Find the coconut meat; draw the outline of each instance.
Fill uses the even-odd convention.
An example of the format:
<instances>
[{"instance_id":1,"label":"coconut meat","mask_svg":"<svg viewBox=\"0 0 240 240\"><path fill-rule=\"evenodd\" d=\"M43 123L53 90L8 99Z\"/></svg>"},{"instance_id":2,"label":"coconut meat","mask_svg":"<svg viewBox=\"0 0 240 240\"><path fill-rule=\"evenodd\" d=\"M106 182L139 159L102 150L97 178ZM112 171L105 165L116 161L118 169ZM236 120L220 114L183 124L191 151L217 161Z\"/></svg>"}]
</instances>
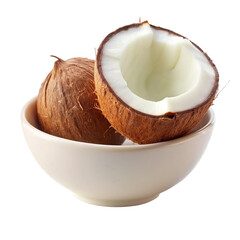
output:
<instances>
[{"instance_id":1,"label":"coconut meat","mask_svg":"<svg viewBox=\"0 0 240 240\"><path fill-rule=\"evenodd\" d=\"M168 112L179 112L193 108L205 101L211 92L215 81L215 71L205 55L187 39L176 35L166 30L159 29L152 27L146 22L139 26L130 28L121 31L111 37L105 44L103 49L101 62L103 74L106 80L111 88L121 100L131 107L141 112L152 115L162 115Z\"/></svg>"}]
</instances>

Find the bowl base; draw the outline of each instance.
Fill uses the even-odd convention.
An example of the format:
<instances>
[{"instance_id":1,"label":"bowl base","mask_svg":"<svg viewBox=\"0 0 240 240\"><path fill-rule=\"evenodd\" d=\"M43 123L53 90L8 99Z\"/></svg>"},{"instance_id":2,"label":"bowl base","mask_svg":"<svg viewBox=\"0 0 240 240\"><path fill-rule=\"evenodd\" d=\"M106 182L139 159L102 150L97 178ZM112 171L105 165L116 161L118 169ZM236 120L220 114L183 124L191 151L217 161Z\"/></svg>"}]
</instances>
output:
<instances>
[{"instance_id":1,"label":"bowl base","mask_svg":"<svg viewBox=\"0 0 240 240\"><path fill-rule=\"evenodd\" d=\"M121 207L134 206L144 204L151 201L155 199L159 196L159 193L146 198L130 200L101 200L88 198L80 196L75 194L76 198L77 198L80 200L93 205L103 206L110 207Z\"/></svg>"}]
</instances>

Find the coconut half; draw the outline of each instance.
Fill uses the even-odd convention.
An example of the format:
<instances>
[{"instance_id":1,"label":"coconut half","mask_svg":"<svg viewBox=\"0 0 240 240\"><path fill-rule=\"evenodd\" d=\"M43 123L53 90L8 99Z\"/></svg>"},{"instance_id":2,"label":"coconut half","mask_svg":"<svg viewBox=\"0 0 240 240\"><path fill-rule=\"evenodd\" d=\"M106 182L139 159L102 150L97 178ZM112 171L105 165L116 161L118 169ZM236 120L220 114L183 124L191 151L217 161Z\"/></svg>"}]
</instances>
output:
<instances>
[{"instance_id":1,"label":"coconut half","mask_svg":"<svg viewBox=\"0 0 240 240\"><path fill-rule=\"evenodd\" d=\"M206 53L201 50L198 46L186 38L172 31L151 25L147 22L122 27L111 33L102 41L97 53L95 65L95 82L99 103L103 113L115 129L123 135L133 141L140 144L151 143L167 140L182 136L199 123L213 102L218 86L219 76L216 67Z\"/></svg>"}]
</instances>

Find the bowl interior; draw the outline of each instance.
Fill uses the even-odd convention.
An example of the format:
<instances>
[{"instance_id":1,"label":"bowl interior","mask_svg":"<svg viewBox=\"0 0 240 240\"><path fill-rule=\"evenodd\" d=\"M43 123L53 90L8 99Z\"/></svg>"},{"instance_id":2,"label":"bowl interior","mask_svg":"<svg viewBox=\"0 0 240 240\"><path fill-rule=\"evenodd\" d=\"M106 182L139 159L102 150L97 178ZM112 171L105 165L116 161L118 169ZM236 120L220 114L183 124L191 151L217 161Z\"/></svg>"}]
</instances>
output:
<instances>
[{"instance_id":1,"label":"bowl interior","mask_svg":"<svg viewBox=\"0 0 240 240\"><path fill-rule=\"evenodd\" d=\"M29 103L30 104L27 104L25 111L25 117L27 122L32 126L40 130L41 130L38 120L37 115L36 98L32 99Z\"/></svg>"}]
</instances>

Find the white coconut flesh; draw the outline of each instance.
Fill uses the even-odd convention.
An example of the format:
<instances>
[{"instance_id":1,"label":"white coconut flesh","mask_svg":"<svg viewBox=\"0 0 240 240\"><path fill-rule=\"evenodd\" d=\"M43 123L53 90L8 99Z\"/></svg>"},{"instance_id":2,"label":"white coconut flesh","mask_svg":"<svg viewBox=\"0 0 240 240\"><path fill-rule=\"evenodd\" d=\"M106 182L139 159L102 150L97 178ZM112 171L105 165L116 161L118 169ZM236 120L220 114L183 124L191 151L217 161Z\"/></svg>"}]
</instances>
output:
<instances>
[{"instance_id":1,"label":"white coconut flesh","mask_svg":"<svg viewBox=\"0 0 240 240\"><path fill-rule=\"evenodd\" d=\"M214 86L216 74L213 67L203 52L195 46L189 40L165 30L154 28L146 22L137 27L133 27L120 31L111 37L103 47L101 63L102 71L105 78L109 85L118 97L129 106L143 113L153 115L163 115L169 112L179 112L194 108L206 100L210 94Z\"/></svg>"}]
</instances>

